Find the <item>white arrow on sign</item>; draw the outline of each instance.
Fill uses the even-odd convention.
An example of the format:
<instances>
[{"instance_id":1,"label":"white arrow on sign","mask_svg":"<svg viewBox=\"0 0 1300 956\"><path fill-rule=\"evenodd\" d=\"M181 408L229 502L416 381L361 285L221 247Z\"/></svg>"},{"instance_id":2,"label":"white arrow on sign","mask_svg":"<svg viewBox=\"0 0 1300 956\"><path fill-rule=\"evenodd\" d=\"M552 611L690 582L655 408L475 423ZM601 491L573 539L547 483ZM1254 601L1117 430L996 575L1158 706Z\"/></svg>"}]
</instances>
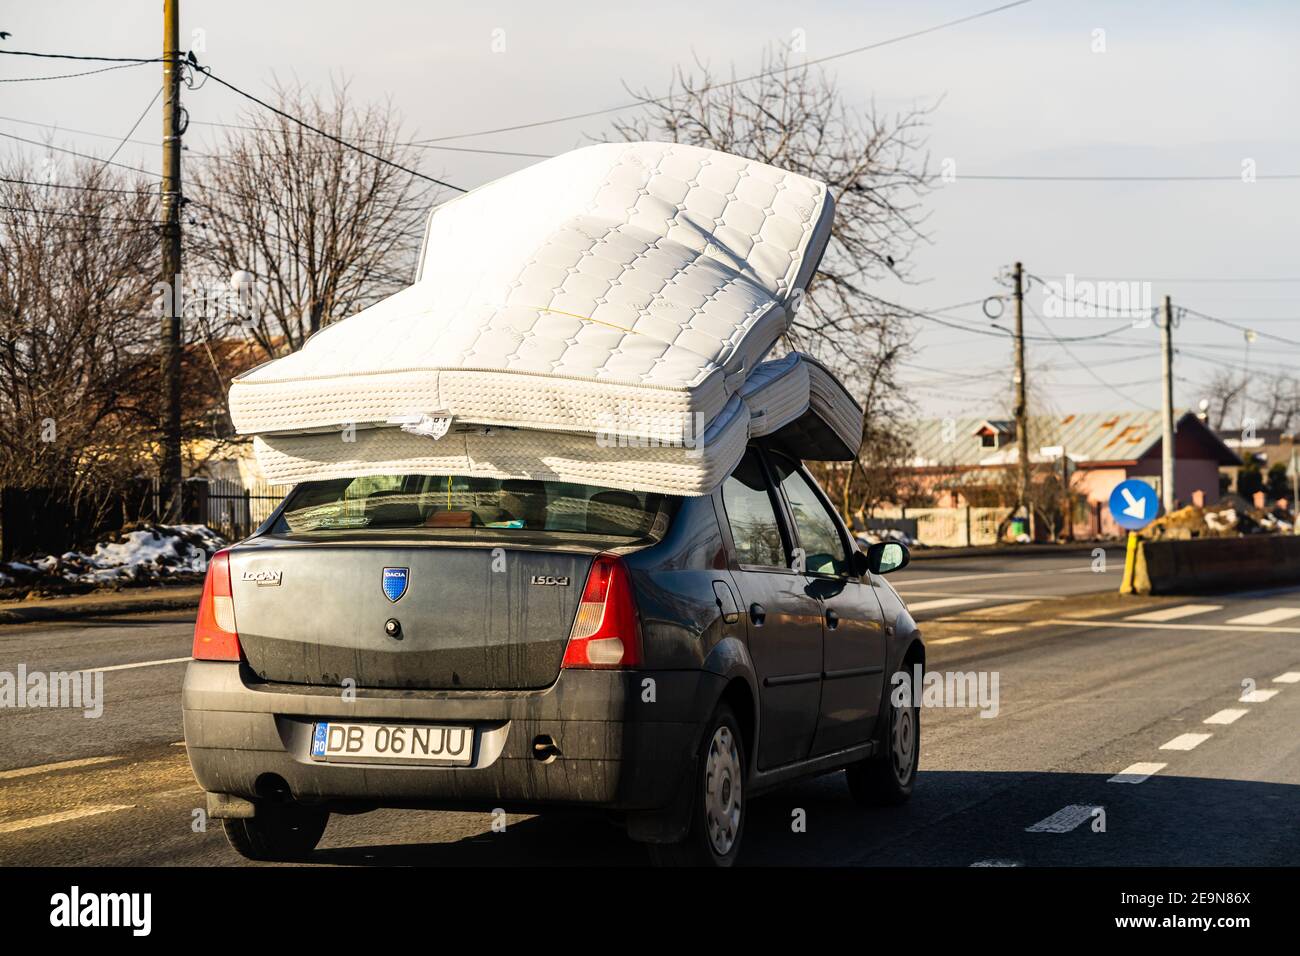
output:
<instances>
[{"instance_id":1,"label":"white arrow on sign","mask_svg":"<svg viewBox=\"0 0 1300 956\"><path fill-rule=\"evenodd\" d=\"M1125 499L1127 504L1122 513L1138 520L1143 520L1145 517L1146 503L1146 498L1136 498L1128 488L1121 488L1121 494Z\"/></svg>"}]
</instances>

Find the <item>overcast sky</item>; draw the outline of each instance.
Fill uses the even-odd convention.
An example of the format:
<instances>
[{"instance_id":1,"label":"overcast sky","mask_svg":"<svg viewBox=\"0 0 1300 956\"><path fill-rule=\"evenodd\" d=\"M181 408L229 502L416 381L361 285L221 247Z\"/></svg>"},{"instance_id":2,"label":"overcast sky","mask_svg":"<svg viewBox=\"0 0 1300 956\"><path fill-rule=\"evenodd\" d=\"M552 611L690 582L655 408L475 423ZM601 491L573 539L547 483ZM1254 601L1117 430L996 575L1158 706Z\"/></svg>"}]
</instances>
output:
<instances>
[{"instance_id":1,"label":"overcast sky","mask_svg":"<svg viewBox=\"0 0 1300 956\"><path fill-rule=\"evenodd\" d=\"M936 172L949 160L957 180L939 185L927 200L931 242L915 251L915 285L885 284L878 292L917 310L941 309L1005 291L995 280L1016 258L1042 279L1148 278L1152 295L1268 333L1248 346L1242 332L1188 316L1177 330L1177 404L1195 406L1214 367L1298 368L1300 347L1268 339L1269 334L1300 341L1300 179L1241 181L1244 162L1261 176L1300 173L1300 4L1292 2L1079 2L1035 0L1015 9L829 63L850 102L888 108L942 101L932 117L929 146ZM698 3L440 3L387 0L182 0L182 42L222 76L255 93L265 93L273 72L325 87L332 74L349 76L359 99L392 99L414 136L450 136L614 106L627 100L622 84L662 90L672 67L696 54L720 69L753 70L766 47L802 31L809 59L825 56L998 6L998 0ZM27 123L58 124L57 144L106 157L159 88L159 69L152 64L73 79L0 84L0 130L41 140L49 132ZM1049 340L1028 343L1032 390L1058 412L1159 406L1158 331L1149 326L1063 347ZM160 0L43 0L0 7L6 49L153 57L161 50ZM916 320L916 347L905 375L923 412L935 415L1002 414L1010 388L1008 340ZM446 144L535 153L563 152L609 130L607 116L451 141ZM526 158L432 152L426 171L473 187L535 161ZM182 98L194 123L186 140L210 145L213 131L197 121L234 121L247 104L213 83ZM94 65L0 56L0 79L74 72ZM995 181L965 177L984 176L1226 176L1227 181ZM1058 337L1084 336L1117 328L1127 320L1110 315L1044 319ZM117 160L158 170L157 147L128 143ZM979 304L944 312L957 325L988 329ZM161 119L156 105L134 138L157 144ZM1027 333L1048 339L1038 317L1027 315ZM1027 299L1040 315L1048 304L1036 288Z\"/></svg>"}]
</instances>

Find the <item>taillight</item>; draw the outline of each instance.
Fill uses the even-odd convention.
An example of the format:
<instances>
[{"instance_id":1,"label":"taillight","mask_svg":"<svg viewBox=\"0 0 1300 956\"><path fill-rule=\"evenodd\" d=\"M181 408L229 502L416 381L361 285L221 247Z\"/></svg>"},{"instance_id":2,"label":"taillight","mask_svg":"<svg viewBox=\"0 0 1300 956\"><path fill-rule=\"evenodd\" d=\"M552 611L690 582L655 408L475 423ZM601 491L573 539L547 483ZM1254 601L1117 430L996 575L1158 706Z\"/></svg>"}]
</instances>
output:
<instances>
[{"instance_id":1,"label":"taillight","mask_svg":"<svg viewBox=\"0 0 1300 956\"><path fill-rule=\"evenodd\" d=\"M229 552L224 550L213 555L209 564L196 620L192 655L195 660L238 661L242 658L236 624L229 566Z\"/></svg>"},{"instance_id":2,"label":"taillight","mask_svg":"<svg viewBox=\"0 0 1300 956\"><path fill-rule=\"evenodd\" d=\"M563 660L565 668L616 668L637 666L642 662L640 624L628 570L621 559L612 555L603 554L596 557L589 572Z\"/></svg>"}]
</instances>

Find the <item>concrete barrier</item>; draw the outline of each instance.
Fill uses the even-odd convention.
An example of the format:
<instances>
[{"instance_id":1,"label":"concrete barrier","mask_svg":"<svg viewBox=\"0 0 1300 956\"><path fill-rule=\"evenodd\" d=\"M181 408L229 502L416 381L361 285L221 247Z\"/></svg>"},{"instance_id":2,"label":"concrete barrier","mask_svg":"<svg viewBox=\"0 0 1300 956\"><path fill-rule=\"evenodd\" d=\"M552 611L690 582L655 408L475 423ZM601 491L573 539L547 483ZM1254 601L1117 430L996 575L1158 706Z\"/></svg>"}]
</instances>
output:
<instances>
[{"instance_id":1,"label":"concrete barrier","mask_svg":"<svg viewBox=\"0 0 1300 956\"><path fill-rule=\"evenodd\" d=\"M1156 540L1138 539L1132 557L1131 567L1126 569L1121 593L1155 594L1182 594L1237 590L1300 582L1300 535L1260 535L1231 538L1204 538L1181 540Z\"/></svg>"}]
</instances>

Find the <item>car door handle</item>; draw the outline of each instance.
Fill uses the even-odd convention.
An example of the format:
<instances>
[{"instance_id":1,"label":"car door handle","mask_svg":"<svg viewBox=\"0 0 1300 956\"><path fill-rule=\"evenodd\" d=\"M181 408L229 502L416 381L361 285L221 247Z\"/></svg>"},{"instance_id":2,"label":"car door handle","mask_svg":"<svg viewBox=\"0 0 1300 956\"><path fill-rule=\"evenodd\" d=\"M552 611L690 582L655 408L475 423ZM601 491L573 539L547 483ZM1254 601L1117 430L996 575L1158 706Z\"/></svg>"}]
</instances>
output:
<instances>
[{"instance_id":1,"label":"car door handle","mask_svg":"<svg viewBox=\"0 0 1300 956\"><path fill-rule=\"evenodd\" d=\"M827 628L832 630L838 627L839 623L839 615L832 609L827 609L825 613L825 620Z\"/></svg>"},{"instance_id":2,"label":"car door handle","mask_svg":"<svg viewBox=\"0 0 1300 956\"><path fill-rule=\"evenodd\" d=\"M752 622L757 626L762 626L765 621L766 612L762 605L757 603L752 603L749 608L749 615Z\"/></svg>"}]
</instances>

